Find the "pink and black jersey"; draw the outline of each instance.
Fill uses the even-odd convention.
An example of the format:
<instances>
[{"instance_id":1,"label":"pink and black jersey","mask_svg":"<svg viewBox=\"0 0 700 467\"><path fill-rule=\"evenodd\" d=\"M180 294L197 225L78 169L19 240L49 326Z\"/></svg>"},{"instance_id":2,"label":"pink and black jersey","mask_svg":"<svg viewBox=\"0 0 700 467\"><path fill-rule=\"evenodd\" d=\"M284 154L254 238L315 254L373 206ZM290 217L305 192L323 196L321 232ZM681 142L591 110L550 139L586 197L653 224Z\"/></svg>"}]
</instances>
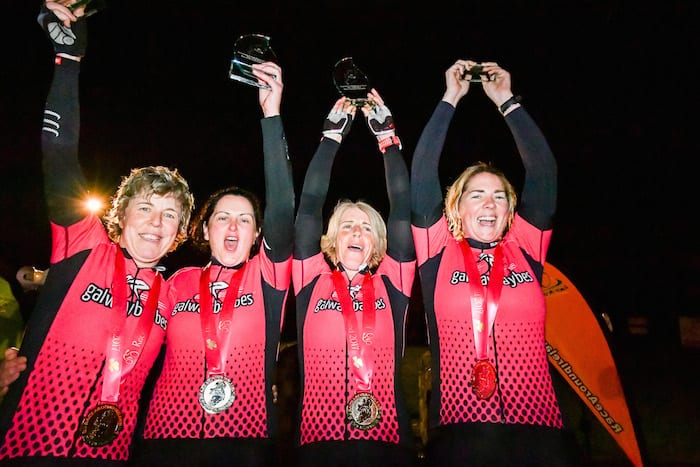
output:
<instances>
[{"instance_id":1,"label":"pink and black jersey","mask_svg":"<svg viewBox=\"0 0 700 467\"><path fill-rule=\"evenodd\" d=\"M141 390L162 343L167 323L167 312L171 308L167 284L162 284L157 314L148 317L143 311L156 273L150 269L138 269L132 261L126 261L128 283L131 290L127 310L112 310L112 286L117 245L108 241L99 218L89 217L75 225L65 228L53 227L55 246L61 247L61 251L54 250L50 274L32 318L21 350L28 356L36 352L36 357L16 384L22 391L9 428L4 435L0 449L0 458L43 456L126 460L136 423ZM122 379L116 404L123 413L124 429L110 445L91 448L80 436L80 423L89 411L100 404L105 371L106 349L112 337L112 314L123 314L126 321L146 319L153 322L136 365ZM62 258L62 253L68 253L70 257Z\"/></svg>"},{"instance_id":2,"label":"pink and black jersey","mask_svg":"<svg viewBox=\"0 0 700 467\"><path fill-rule=\"evenodd\" d=\"M433 414L439 424L478 422L532 424L561 427L561 416L554 392L544 345L545 302L540 283L543 255L549 243L551 231L541 231L516 214L513 225L502 241L504 249L504 268L503 287L488 349L488 354L498 373L499 385L494 396L485 401L479 400L469 386L470 378L464 369L471 369L477 360L472 321L469 284L461 248L449 231L444 217L428 229L414 229L417 256L422 277L436 277L423 288L433 299L433 305L427 310L430 329L436 331L437 339L432 340L431 352L439 359L432 371L439 375L432 391ZM493 256L496 245L482 244L473 240L468 242L476 255L482 283L487 283L494 263Z\"/></svg>"},{"instance_id":3,"label":"pink and black jersey","mask_svg":"<svg viewBox=\"0 0 700 467\"><path fill-rule=\"evenodd\" d=\"M230 278L236 270L213 264L208 271L212 280L209 284L215 310L219 312L226 296L231 293L236 294L228 341L226 345L225 375L232 380L235 391L233 406L217 414L206 414L199 402L199 390L206 377L204 342L200 317L200 279L203 268L193 267L181 269L169 281L176 297L175 304L171 312L166 340L166 353L162 372L157 381L146 420L144 438L269 438L276 425L269 422L274 408L272 401L273 373L282 320L282 313L291 274L291 255L286 262L272 263L263 250L246 264L239 290L229 291Z\"/></svg>"},{"instance_id":4,"label":"pink and black jersey","mask_svg":"<svg viewBox=\"0 0 700 467\"><path fill-rule=\"evenodd\" d=\"M556 397L545 349L545 302L541 287L541 279L552 232L551 226L556 204L556 162L544 137L523 107L514 110L505 118L519 151L525 170L521 201L511 226L500 243L504 258L496 265L494 254L499 242L487 244L467 238L468 250L463 250L464 243L455 241L444 214L443 193L438 176L439 160L455 108L447 102L440 101L416 145L411 171L412 223L431 354L432 386L429 403L429 438L426 455L430 465L452 465L463 462L467 465L521 465L525 460L541 465L569 465L562 435L563 420ZM502 285L494 320L487 338L487 358L496 372L494 392L480 400L472 389L472 374L478 359L475 341L470 282L475 280L467 271L463 251L471 251L477 262L480 286L488 284L497 268L502 268Z\"/></svg>"},{"instance_id":5,"label":"pink and black jersey","mask_svg":"<svg viewBox=\"0 0 700 467\"><path fill-rule=\"evenodd\" d=\"M381 406L381 417L376 426L366 429L356 427L348 420L347 405L358 392L357 375L352 371L346 327L341 309L341 302L332 279L332 270L320 249L319 242L323 227L321 212L327 194L330 172L339 146L335 141L323 138L307 170L295 226L295 250L292 277L296 296L298 349L300 353L301 395L299 438L302 465L316 465L321 461L342 465L410 465L416 457L411 450L413 439L408 412L402 395L399 368L403 353L407 309L415 272L415 255L411 236L408 173L398 146L391 146L384 156L388 195L391 207L387 223L387 253L377 269L371 273L376 314L375 334L372 342L373 368L371 392ZM366 313L363 300L367 291L363 285L367 270L348 283L346 274L341 275L349 292L358 328L362 328Z\"/></svg>"},{"instance_id":6,"label":"pink and black jersey","mask_svg":"<svg viewBox=\"0 0 700 467\"><path fill-rule=\"evenodd\" d=\"M175 299L170 312L162 372L158 376L146 417L143 438L137 440L135 460L138 465L190 466L195 465L227 465L235 458L241 465L262 466L274 462L272 441L278 437L277 406L274 402L272 386L275 382L275 370L285 306L291 279L293 241L294 197L292 174L281 116L261 118L266 198L262 230L264 237L259 252L245 264L232 268L224 267L213 257L207 269L212 311L216 320L220 315L230 322L222 348L225 358L224 376L231 380L235 393L232 405L217 413L206 412L199 401L200 387L208 377L208 371L200 307L202 303L200 279L203 267L186 267L176 272L169 280ZM239 270L242 277L236 290L230 290L232 279ZM232 301L231 308L221 309Z\"/></svg>"},{"instance_id":7,"label":"pink and black jersey","mask_svg":"<svg viewBox=\"0 0 700 467\"><path fill-rule=\"evenodd\" d=\"M119 246L110 241L100 219L94 216L83 217L75 208L74 200L79 199L86 185L77 158L79 128L78 87L79 63L65 59L62 64L57 64L46 106L42 140L45 192L51 220L52 246L50 271L27 327L20 352L28 358L28 367L11 386L0 411L0 461L13 465L121 465L127 458L135 429L142 387L164 340L168 314L172 306L168 285L162 279L156 308L149 314L147 304L155 280L161 274L157 269L140 269L124 250L125 278L115 278L117 255L122 253ZM92 448L81 437L81 422L100 402L113 402L123 414L123 429L110 444ZM106 358L115 335L122 341L139 340L124 357L122 366ZM116 401L101 399L106 374L120 368L121 378ZM114 283L127 284L126 303L120 310L113 307ZM139 328L138 322L143 324L143 329L132 333L128 329ZM124 367L134 364L128 372Z\"/></svg>"},{"instance_id":8,"label":"pink and black jersey","mask_svg":"<svg viewBox=\"0 0 700 467\"><path fill-rule=\"evenodd\" d=\"M358 429L347 423L345 409L348 402L357 392L354 376L349 372L345 325L338 297L331 276L331 270L321 253L307 259L294 262L294 288L303 292L297 296L298 304L304 308L302 336L298 341L303 342L304 386L301 419L301 444L334 440L374 440L395 443L403 442L400 422L406 422L404 413L398 413L397 392L400 381L397 377L403 346L403 326L415 270L414 262L401 263L387 256L372 277L374 288L376 315L375 335L373 340L374 370L372 377L372 392L378 399L383 412L378 426L369 430ZM363 274L358 274L348 286L357 312L358 326L362 326Z\"/></svg>"}]
</instances>

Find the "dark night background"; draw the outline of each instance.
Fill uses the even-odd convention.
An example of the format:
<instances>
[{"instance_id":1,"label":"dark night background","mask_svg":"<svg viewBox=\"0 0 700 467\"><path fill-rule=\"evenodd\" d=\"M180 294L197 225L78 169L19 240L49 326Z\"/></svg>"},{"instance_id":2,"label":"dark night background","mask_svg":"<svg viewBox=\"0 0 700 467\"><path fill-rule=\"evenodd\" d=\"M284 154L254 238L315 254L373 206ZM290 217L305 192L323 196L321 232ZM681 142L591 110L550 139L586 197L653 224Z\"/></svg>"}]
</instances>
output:
<instances>
[{"instance_id":1,"label":"dark night background","mask_svg":"<svg viewBox=\"0 0 700 467\"><path fill-rule=\"evenodd\" d=\"M236 182L263 194L259 109L256 90L226 78L233 44L238 35L255 32L267 34L282 66L285 84L283 115L298 190L318 141L321 123L337 96L330 74L335 61L352 55L392 109L408 162L421 130L444 91L444 72L458 57L497 61L512 74L513 89L544 131L559 161L559 206L549 259L575 282L597 312L610 314L615 321L636 313L650 316L671 333L677 314L698 314L695 305L699 291L693 279L700 270L700 259L691 229L695 224L691 203L695 190L692 171L698 152L697 138L691 138L691 120L697 105L694 69L698 58L693 19L698 19L698 2L688 1L535 1L489 2L445 1L413 6L394 0L343 2L238 2L219 0L204 2L110 0L109 8L89 19L90 39L82 73L82 124L81 160L96 190L109 194L131 167L152 164L175 166L187 177L200 203L212 190ZM10 23L1 70L0 187L2 191L0 253L9 265L47 267L50 240L41 191L39 140L43 105L52 68L52 49L35 20L40 1L11 1L5 21ZM489 160L504 168L518 186L522 178L521 165L505 123L477 84L460 103L440 166L445 187L472 160ZM357 121L337 158L328 199L364 197L383 210L386 205L381 160L364 122ZM168 258L172 268L191 260L191 251L186 246Z\"/></svg>"},{"instance_id":2,"label":"dark night background","mask_svg":"<svg viewBox=\"0 0 700 467\"><path fill-rule=\"evenodd\" d=\"M700 254L695 237L697 193L695 169L699 146L691 131L697 111L697 24L699 1L446 1L409 3L392 0L337 2L234 1L212 0L205 2L111 0L108 8L89 19L90 39L81 74L82 109L81 160L95 190L109 195L132 167L155 164L178 167L192 186L199 205L213 190L236 182L263 195L262 150L257 91L227 78L234 40L243 33L266 33L283 68L285 91L282 111L298 193L307 165L319 140L322 121L338 96L331 79L332 66L340 58L352 55L391 108L408 162L423 127L444 91L444 71L458 58L496 61L511 73L514 90L545 133L559 163L559 206L548 260L573 280L597 313L609 313L617 330L624 334L628 316L648 317L650 342L664 351L678 343L678 315L698 317ZM35 20L40 1L5 0L5 37L0 70L0 258L15 269L26 264L48 268L50 237L42 195L39 148L42 113L52 67L52 48ZM474 85L457 109L440 166L444 187L474 160L490 161L504 169L519 187L523 170L506 124L478 85ZM386 212L383 168L373 137L359 120L335 160L329 206L339 197L364 198ZM166 258L171 270L184 264L204 261L186 246Z\"/></svg>"}]
</instances>

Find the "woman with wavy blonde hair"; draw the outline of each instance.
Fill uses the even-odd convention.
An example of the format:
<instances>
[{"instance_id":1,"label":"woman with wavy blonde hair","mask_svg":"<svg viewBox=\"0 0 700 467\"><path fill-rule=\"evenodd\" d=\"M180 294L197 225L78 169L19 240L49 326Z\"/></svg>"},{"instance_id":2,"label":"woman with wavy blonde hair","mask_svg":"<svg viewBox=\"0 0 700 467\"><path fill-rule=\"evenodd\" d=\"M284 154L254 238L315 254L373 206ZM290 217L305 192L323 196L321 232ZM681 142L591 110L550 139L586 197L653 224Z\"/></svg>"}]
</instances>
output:
<instances>
[{"instance_id":1,"label":"woman with wavy blonde hair","mask_svg":"<svg viewBox=\"0 0 700 467\"><path fill-rule=\"evenodd\" d=\"M576 459L570 448L548 366L544 335L546 307L541 282L556 206L557 164L544 136L511 89L510 73L494 62L478 64L470 60L458 60L445 72L446 90L418 140L411 167L413 230L430 346L432 375L426 453L427 466L460 465L480 466L503 465L576 465ZM514 188L502 171L483 161L466 168L449 188L443 200L438 171L440 157L457 104L472 86L480 87L500 112L515 141L525 172L520 206Z\"/></svg>"},{"instance_id":2,"label":"woman with wavy blonde hair","mask_svg":"<svg viewBox=\"0 0 700 467\"><path fill-rule=\"evenodd\" d=\"M511 226L517 202L517 195L515 189L501 170L485 162L479 162L464 170L452 185L448 188L445 200L445 214L448 224L448 228L457 241L464 239L464 232L462 224L462 219L459 210L459 204L472 178L481 173L491 173L499 178L505 189L505 193L508 203L508 217L506 227L503 232L504 236Z\"/></svg>"},{"instance_id":3,"label":"woman with wavy blonde hair","mask_svg":"<svg viewBox=\"0 0 700 467\"><path fill-rule=\"evenodd\" d=\"M42 5L38 19L54 48L53 74L45 104L41 138L44 191L52 237L50 271L27 326L20 350L27 366L9 388L0 411L0 465L67 466L116 466L128 464L146 380L159 354L172 308L172 289L163 276L162 259L185 240L194 200L186 180L177 170L158 165L133 169L123 179L113 198L112 209L102 220L96 213L86 212L74 201L85 195L87 181L79 160L80 122L80 83L81 61L87 47L87 19L79 20L65 4L49 0ZM7 384L4 367L0 364L0 384ZM74 13L83 16L80 8Z\"/></svg>"}]
</instances>

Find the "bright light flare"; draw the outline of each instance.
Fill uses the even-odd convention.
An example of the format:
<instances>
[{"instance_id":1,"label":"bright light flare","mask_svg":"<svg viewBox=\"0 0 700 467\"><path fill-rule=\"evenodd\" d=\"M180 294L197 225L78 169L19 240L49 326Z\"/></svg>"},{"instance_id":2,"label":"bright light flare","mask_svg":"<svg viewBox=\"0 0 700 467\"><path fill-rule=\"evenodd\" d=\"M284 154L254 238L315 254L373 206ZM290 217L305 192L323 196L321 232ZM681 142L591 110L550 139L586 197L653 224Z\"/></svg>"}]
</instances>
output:
<instances>
[{"instance_id":1,"label":"bright light flare","mask_svg":"<svg viewBox=\"0 0 700 467\"><path fill-rule=\"evenodd\" d=\"M90 196L84 200L84 205L87 210L92 213L98 213L102 211L104 207L103 201L99 198L94 196Z\"/></svg>"}]
</instances>

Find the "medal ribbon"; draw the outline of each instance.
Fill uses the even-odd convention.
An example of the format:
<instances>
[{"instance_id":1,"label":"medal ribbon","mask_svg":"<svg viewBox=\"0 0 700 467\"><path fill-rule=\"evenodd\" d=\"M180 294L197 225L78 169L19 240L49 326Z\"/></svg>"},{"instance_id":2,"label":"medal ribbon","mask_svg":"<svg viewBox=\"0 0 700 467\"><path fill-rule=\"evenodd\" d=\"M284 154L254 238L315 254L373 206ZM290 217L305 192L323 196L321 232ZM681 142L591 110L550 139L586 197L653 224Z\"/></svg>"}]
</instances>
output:
<instances>
[{"instance_id":1,"label":"medal ribbon","mask_svg":"<svg viewBox=\"0 0 700 467\"><path fill-rule=\"evenodd\" d=\"M129 317L127 298L128 285L126 275L125 259L121 248L116 245L115 268L112 284L112 302L111 337L106 347L106 358L101 397L102 402L117 402L119 397L119 387L122 378L132 370L141 354L153 326L161 284L161 276L159 272L155 272L155 277L141 316Z\"/></svg>"},{"instance_id":2,"label":"medal ribbon","mask_svg":"<svg viewBox=\"0 0 700 467\"><path fill-rule=\"evenodd\" d=\"M474 339L476 350L477 360L484 360L488 358L488 337L491 333L497 312L503 284L504 271L503 262L503 253L501 243L496 246L494 253L493 265L491 269L488 285L484 286L481 281L481 275L478 270L477 259L465 238L460 244L463 254L465 269L467 273L472 314ZM487 305L484 310L484 301Z\"/></svg>"},{"instance_id":3,"label":"medal ribbon","mask_svg":"<svg viewBox=\"0 0 700 467\"><path fill-rule=\"evenodd\" d=\"M241 268L233 272L220 312L216 315L214 312L212 296L210 288L210 263L202 271L200 277L200 319L205 349L205 355L207 367L207 377L224 374L228 346L230 342L228 338L231 328L235 305L235 301L239 298L239 289L247 263L243 264Z\"/></svg>"},{"instance_id":4,"label":"medal ribbon","mask_svg":"<svg viewBox=\"0 0 700 467\"><path fill-rule=\"evenodd\" d=\"M371 382L373 370L374 358L371 347L373 341L376 316L374 289L370 272L365 273L362 284L363 298L363 318L362 335L358 336L359 328L350 293L342 272L337 269L332 273L333 282L341 305L345 326L348 351L352 370L355 377L357 391L371 391Z\"/></svg>"}]
</instances>

